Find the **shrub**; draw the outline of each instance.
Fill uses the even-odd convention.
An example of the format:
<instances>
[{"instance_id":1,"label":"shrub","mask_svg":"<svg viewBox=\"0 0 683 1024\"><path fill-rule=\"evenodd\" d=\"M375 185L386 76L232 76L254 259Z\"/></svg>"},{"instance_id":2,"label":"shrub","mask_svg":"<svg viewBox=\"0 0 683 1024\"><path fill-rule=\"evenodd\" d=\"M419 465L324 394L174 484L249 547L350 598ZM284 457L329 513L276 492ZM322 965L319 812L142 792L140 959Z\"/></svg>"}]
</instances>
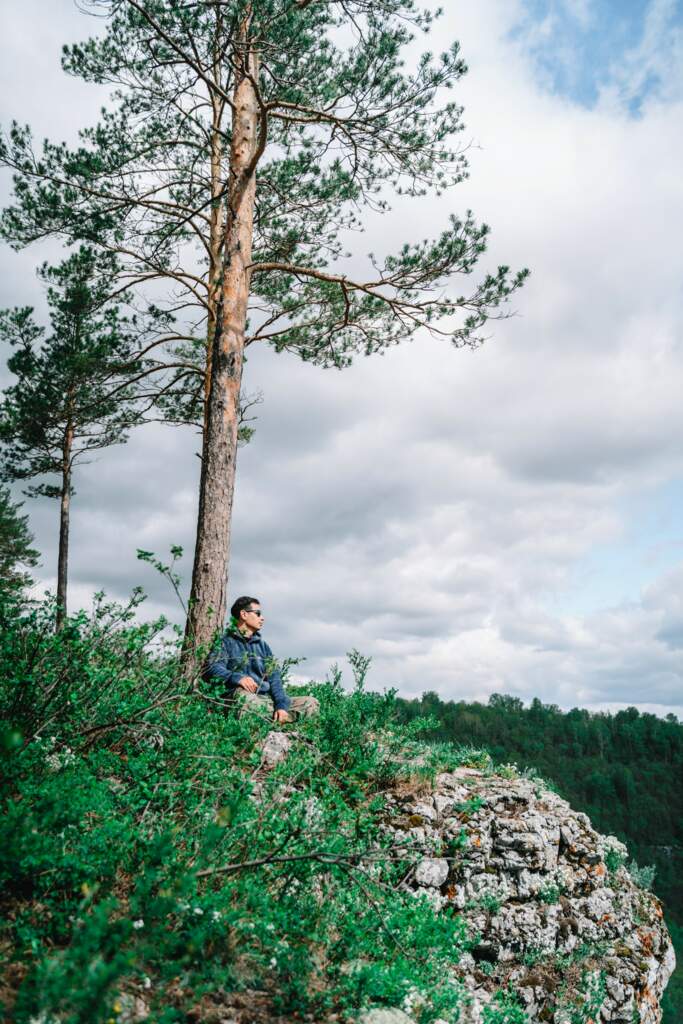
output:
<instances>
[{"instance_id":1,"label":"shrub","mask_svg":"<svg viewBox=\"0 0 683 1024\"><path fill-rule=\"evenodd\" d=\"M628 865L628 871L635 884L641 888L647 890L651 890L653 885L656 872L655 866L651 865L639 866L634 859Z\"/></svg>"},{"instance_id":2,"label":"shrub","mask_svg":"<svg viewBox=\"0 0 683 1024\"><path fill-rule=\"evenodd\" d=\"M394 693L376 694L365 690L366 659L352 655L355 684L347 694L338 675L308 688L320 699L321 714L290 731L295 746L287 759L265 776L261 770L260 742L273 725L262 717L227 715L215 689L190 690L179 681L178 639L164 640L165 620L140 625L133 618L142 596L137 592L127 606L110 605L99 597L91 614L74 615L57 635L52 628L54 610L48 603L0 621L0 708L4 720L1 793L6 825L0 856L0 882L4 890L0 942L14 953L6 966L7 1013L20 1024L58 1019L65 1024L99 1024L117 1018L136 996L145 1000L152 1020L171 1024L246 987L266 992L273 1013L350 1014L363 1005L398 1005L424 992L429 997L414 1010L422 1024L437 1018L455 1019L463 994L450 972L466 942L461 919L435 913L429 901L397 888L413 857L383 830L384 794L416 752L429 773L468 754L429 750L416 744L417 727L396 726Z\"/></svg>"},{"instance_id":3,"label":"shrub","mask_svg":"<svg viewBox=\"0 0 683 1024\"><path fill-rule=\"evenodd\" d=\"M608 871L612 876L626 861L628 852L626 846L616 836L607 836L602 838L601 842L603 858Z\"/></svg>"},{"instance_id":4,"label":"shrub","mask_svg":"<svg viewBox=\"0 0 683 1024\"><path fill-rule=\"evenodd\" d=\"M498 993L493 1002L484 1007L482 1019L484 1024L528 1024L528 1018L526 1012L519 1002L515 994L508 990Z\"/></svg>"}]
</instances>

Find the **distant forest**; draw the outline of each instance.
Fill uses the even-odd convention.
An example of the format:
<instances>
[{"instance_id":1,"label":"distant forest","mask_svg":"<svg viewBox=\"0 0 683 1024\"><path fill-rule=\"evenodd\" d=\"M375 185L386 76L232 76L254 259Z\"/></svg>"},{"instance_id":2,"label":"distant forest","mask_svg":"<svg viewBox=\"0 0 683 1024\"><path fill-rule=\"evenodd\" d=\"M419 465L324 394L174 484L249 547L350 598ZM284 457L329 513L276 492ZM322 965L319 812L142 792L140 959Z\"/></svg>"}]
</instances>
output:
<instances>
[{"instance_id":1,"label":"distant forest","mask_svg":"<svg viewBox=\"0 0 683 1024\"><path fill-rule=\"evenodd\" d=\"M612 714L573 709L568 712L534 699L527 708L519 698L494 693L487 704L445 701L429 691L420 700L399 700L399 712L404 721L431 715L439 723L426 734L428 739L485 747L497 763L516 762L519 768L533 767L576 809L586 812L600 832L614 834L626 842L631 856L641 868L651 864L656 870L652 888L661 899L676 948L678 965L664 998L664 1024L680 1024L683 1019L683 725L672 714L663 719L631 708Z\"/></svg>"}]
</instances>

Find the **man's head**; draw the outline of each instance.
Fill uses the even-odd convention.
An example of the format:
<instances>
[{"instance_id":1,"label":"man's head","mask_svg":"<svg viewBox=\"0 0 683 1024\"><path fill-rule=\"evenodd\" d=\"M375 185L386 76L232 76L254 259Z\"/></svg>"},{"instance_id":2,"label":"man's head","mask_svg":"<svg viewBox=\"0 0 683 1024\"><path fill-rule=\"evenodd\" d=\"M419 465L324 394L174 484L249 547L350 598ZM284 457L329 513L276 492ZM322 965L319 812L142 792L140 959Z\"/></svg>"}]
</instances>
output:
<instances>
[{"instance_id":1,"label":"man's head","mask_svg":"<svg viewBox=\"0 0 683 1024\"><path fill-rule=\"evenodd\" d=\"M243 632L252 634L261 628L263 621L263 616L261 611L259 599L246 596L241 596L233 604L231 608L231 614L238 628Z\"/></svg>"}]
</instances>

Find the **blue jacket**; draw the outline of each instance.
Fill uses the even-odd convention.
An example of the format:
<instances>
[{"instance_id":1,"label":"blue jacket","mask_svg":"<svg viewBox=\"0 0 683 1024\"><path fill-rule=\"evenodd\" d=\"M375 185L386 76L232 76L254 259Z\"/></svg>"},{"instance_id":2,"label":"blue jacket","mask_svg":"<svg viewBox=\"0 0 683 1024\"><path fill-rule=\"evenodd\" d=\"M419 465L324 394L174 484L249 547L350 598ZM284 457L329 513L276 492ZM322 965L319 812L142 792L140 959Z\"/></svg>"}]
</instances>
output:
<instances>
[{"instance_id":1,"label":"blue jacket","mask_svg":"<svg viewBox=\"0 0 683 1024\"><path fill-rule=\"evenodd\" d=\"M219 647L213 651L207 660L202 674L205 681L214 681L225 682L226 696L233 696L242 677L250 675L258 684L258 694L270 696L276 710L287 710L291 702L285 691L280 673L276 666L271 649L258 632L247 638L238 631L229 628L223 635Z\"/></svg>"}]
</instances>

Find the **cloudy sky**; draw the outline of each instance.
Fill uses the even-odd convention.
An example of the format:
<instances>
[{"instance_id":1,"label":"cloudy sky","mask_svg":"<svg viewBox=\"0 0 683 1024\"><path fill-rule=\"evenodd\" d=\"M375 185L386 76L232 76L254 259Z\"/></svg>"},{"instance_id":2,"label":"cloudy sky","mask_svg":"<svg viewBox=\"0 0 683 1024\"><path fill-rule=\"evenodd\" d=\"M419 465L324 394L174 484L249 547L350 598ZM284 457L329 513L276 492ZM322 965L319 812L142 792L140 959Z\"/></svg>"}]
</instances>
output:
<instances>
[{"instance_id":1,"label":"cloudy sky","mask_svg":"<svg viewBox=\"0 0 683 1024\"><path fill-rule=\"evenodd\" d=\"M448 214L471 208L494 229L487 265L530 266L533 278L515 300L515 318L495 324L488 344L474 353L424 338L341 372L317 369L265 350L249 353L246 387L263 392L254 441L239 456L230 592L258 594L266 613L266 632L278 656L302 656L301 677L320 677L354 647L373 658L370 685L412 695L435 689L444 699L487 699L493 691L594 710L627 706L683 717L683 217L683 0L451 0L433 38L437 49L459 38L470 70L456 97L465 105L472 178L441 200L424 199L396 207L381 226L372 223L359 244L372 251L373 236L397 242L438 232ZM163 554L175 543L189 552L181 571L189 578L198 473L197 438L189 431L149 426L80 473L73 510L71 605L86 604L98 588L122 599L139 582L148 590L147 612L182 617L160 580L134 557L138 546ZM61 74L60 45L90 35L92 23L67 0L3 0L0 40L0 117L30 122L38 135L72 140L78 127L94 121L105 94ZM0 304L42 302L33 268L55 248L17 254L1 249ZM42 554L41 586L55 586L57 503L32 501L26 507Z\"/></svg>"}]
</instances>

